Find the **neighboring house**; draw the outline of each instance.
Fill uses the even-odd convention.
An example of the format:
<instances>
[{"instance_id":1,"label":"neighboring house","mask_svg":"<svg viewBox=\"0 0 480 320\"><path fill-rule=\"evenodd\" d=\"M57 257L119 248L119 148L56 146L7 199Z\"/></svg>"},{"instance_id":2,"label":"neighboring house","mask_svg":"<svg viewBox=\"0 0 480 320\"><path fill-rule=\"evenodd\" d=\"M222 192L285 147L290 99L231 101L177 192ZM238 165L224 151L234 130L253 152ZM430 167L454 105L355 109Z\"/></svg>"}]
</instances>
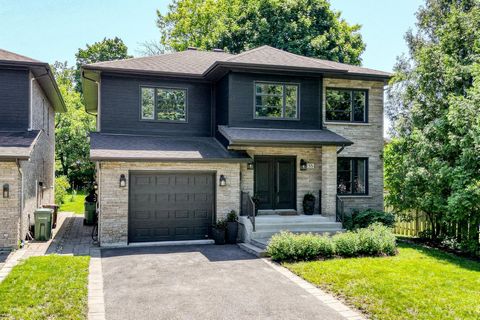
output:
<instances>
[{"instance_id":1,"label":"neighboring house","mask_svg":"<svg viewBox=\"0 0 480 320\"><path fill-rule=\"evenodd\" d=\"M25 239L30 223L33 223L33 212L37 207L54 202L54 166L55 162L54 151L55 146L54 123L55 112L65 112L65 105L50 68L48 64L26 57L0 49L0 108L2 112L0 119L0 189L2 193L0 197L0 248L16 248L21 240Z\"/></svg>"},{"instance_id":2,"label":"neighboring house","mask_svg":"<svg viewBox=\"0 0 480 320\"><path fill-rule=\"evenodd\" d=\"M87 111L97 114L97 132L91 134L91 159L96 162L99 191L99 234L101 245L125 245L129 242L202 239L208 237L211 224L233 210L246 214L240 203L254 195L259 199L258 228L265 228L256 236L267 237L274 231L288 225L296 231L323 231L309 228L320 221L332 224L338 231L341 227L335 220L338 193L347 211L356 208L383 208L383 89L391 74L370 69L296 55L267 46L263 46L237 55L227 54L220 50L208 52L193 49L165 55L97 63L83 66L83 85ZM311 192L316 196L316 217L281 217L275 221L276 214L302 214L302 201L305 194ZM252 234L249 219L242 218L242 239L247 241ZM262 214L271 214L266 219Z\"/></svg>"}]
</instances>

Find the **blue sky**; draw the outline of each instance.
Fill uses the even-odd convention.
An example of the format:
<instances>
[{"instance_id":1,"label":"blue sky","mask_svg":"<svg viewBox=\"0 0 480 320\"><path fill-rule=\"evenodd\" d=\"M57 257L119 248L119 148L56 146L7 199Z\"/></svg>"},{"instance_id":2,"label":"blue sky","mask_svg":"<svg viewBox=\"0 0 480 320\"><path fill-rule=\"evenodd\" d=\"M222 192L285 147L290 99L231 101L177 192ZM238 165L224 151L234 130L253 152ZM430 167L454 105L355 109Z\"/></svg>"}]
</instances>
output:
<instances>
[{"instance_id":1,"label":"blue sky","mask_svg":"<svg viewBox=\"0 0 480 320\"><path fill-rule=\"evenodd\" d=\"M26 55L33 58L51 63L57 60L74 64L74 55L79 48L104 38L117 36L123 39L127 45L131 54L139 55L142 41L158 39L159 34L155 24L156 8L165 13L169 0L5 0L0 0L0 48ZM362 25L361 33L368 47L363 55L363 66L391 72L397 56L407 51L403 37L408 28L414 27L415 19L414 13L423 2L419 0L390 1L368 0L330 0L334 9L342 11L342 15L349 23L358 23Z\"/></svg>"}]
</instances>

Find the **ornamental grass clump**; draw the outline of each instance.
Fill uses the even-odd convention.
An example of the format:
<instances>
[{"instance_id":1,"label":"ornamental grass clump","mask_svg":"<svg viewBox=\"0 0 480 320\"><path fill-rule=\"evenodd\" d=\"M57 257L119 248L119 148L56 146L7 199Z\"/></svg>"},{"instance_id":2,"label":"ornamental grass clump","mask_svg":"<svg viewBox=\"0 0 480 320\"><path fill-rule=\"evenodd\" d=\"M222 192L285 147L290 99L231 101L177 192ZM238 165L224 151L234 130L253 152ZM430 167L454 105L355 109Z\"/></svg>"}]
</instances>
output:
<instances>
[{"instance_id":1,"label":"ornamental grass clump","mask_svg":"<svg viewBox=\"0 0 480 320\"><path fill-rule=\"evenodd\" d=\"M347 232L338 234L331 237L327 235L320 236L315 234L294 234L290 232L282 232L273 236L267 248L267 252L273 260L282 261L306 261L316 259L327 259L335 256L344 258L363 256L373 256L394 255L396 252L396 239L391 229L381 224L377 223L366 228L360 229L354 232Z\"/></svg>"}]
</instances>

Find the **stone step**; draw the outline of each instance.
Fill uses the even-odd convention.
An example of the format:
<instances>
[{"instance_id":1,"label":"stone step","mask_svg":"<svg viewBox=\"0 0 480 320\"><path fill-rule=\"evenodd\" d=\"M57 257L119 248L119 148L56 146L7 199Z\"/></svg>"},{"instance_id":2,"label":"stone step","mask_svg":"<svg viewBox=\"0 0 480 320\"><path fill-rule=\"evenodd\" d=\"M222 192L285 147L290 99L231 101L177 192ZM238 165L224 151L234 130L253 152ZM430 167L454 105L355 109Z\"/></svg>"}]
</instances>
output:
<instances>
[{"instance_id":1,"label":"stone step","mask_svg":"<svg viewBox=\"0 0 480 320\"><path fill-rule=\"evenodd\" d=\"M262 249L266 249L267 246L270 240L270 238L260 238L258 239L251 239L250 243L255 246Z\"/></svg>"},{"instance_id":2,"label":"stone step","mask_svg":"<svg viewBox=\"0 0 480 320\"><path fill-rule=\"evenodd\" d=\"M258 216L266 216L270 215L285 216L293 216L298 215L297 211L293 209L282 209L278 210L258 210Z\"/></svg>"},{"instance_id":3,"label":"stone step","mask_svg":"<svg viewBox=\"0 0 480 320\"><path fill-rule=\"evenodd\" d=\"M319 215L310 215L312 216L304 215L289 216L271 215L264 216L258 216L255 218L256 224L263 224L286 223L321 223L319 222L328 223L335 223L334 217L327 217Z\"/></svg>"},{"instance_id":4,"label":"stone step","mask_svg":"<svg viewBox=\"0 0 480 320\"><path fill-rule=\"evenodd\" d=\"M258 257L267 257L265 249L263 248L258 247L250 243L238 243L237 245L243 250Z\"/></svg>"},{"instance_id":5,"label":"stone step","mask_svg":"<svg viewBox=\"0 0 480 320\"><path fill-rule=\"evenodd\" d=\"M325 234L333 234L345 231L341 229L315 229L311 230L287 230L293 233L299 234L304 233L310 233L322 235ZM252 232L251 237L251 239L256 239L269 238L273 236L273 235L278 233L281 231L273 231L269 230L271 231L258 231Z\"/></svg>"},{"instance_id":6,"label":"stone step","mask_svg":"<svg viewBox=\"0 0 480 320\"><path fill-rule=\"evenodd\" d=\"M342 223L327 223L321 222L319 223L272 223L268 224L266 223L262 223L256 224L256 231L260 231L279 230L277 231L286 230L296 230L300 231L304 230L306 231L313 230L317 229L328 230L342 229Z\"/></svg>"}]
</instances>

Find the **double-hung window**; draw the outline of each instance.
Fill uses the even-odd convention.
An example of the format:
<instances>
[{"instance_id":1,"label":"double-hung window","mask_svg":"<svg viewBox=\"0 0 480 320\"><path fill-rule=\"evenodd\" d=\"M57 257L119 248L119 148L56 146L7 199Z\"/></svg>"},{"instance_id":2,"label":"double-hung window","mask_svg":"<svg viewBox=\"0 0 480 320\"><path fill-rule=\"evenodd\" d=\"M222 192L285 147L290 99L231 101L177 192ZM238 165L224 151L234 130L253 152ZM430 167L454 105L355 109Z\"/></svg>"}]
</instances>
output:
<instances>
[{"instance_id":1,"label":"double-hung window","mask_svg":"<svg viewBox=\"0 0 480 320\"><path fill-rule=\"evenodd\" d=\"M361 89L349 89L327 88L326 91L326 120L329 121L349 122L366 123L367 121L367 111L368 91Z\"/></svg>"},{"instance_id":2,"label":"double-hung window","mask_svg":"<svg viewBox=\"0 0 480 320\"><path fill-rule=\"evenodd\" d=\"M298 119L298 111L299 89L298 84L280 83L255 82L255 107L254 114L256 119L277 119L294 120Z\"/></svg>"},{"instance_id":3,"label":"double-hung window","mask_svg":"<svg viewBox=\"0 0 480 320\"><path fill-rule=\"evenodd\" d=\"M141 87L141 120L148 120L169 121L178 122L186 122L187 118L187 89L152 87Z\"/></svg>"},{"instance_id":4,"label":"double-hung window","mask_svg":"<svg viewBox=\"0 0 480 320\"><path fill-rule=\"evenodd\" d=\"M337 193L341 195L368 195L368 158L351 158L339 157L337 160Z\"/></svg>"}]
</instances>

